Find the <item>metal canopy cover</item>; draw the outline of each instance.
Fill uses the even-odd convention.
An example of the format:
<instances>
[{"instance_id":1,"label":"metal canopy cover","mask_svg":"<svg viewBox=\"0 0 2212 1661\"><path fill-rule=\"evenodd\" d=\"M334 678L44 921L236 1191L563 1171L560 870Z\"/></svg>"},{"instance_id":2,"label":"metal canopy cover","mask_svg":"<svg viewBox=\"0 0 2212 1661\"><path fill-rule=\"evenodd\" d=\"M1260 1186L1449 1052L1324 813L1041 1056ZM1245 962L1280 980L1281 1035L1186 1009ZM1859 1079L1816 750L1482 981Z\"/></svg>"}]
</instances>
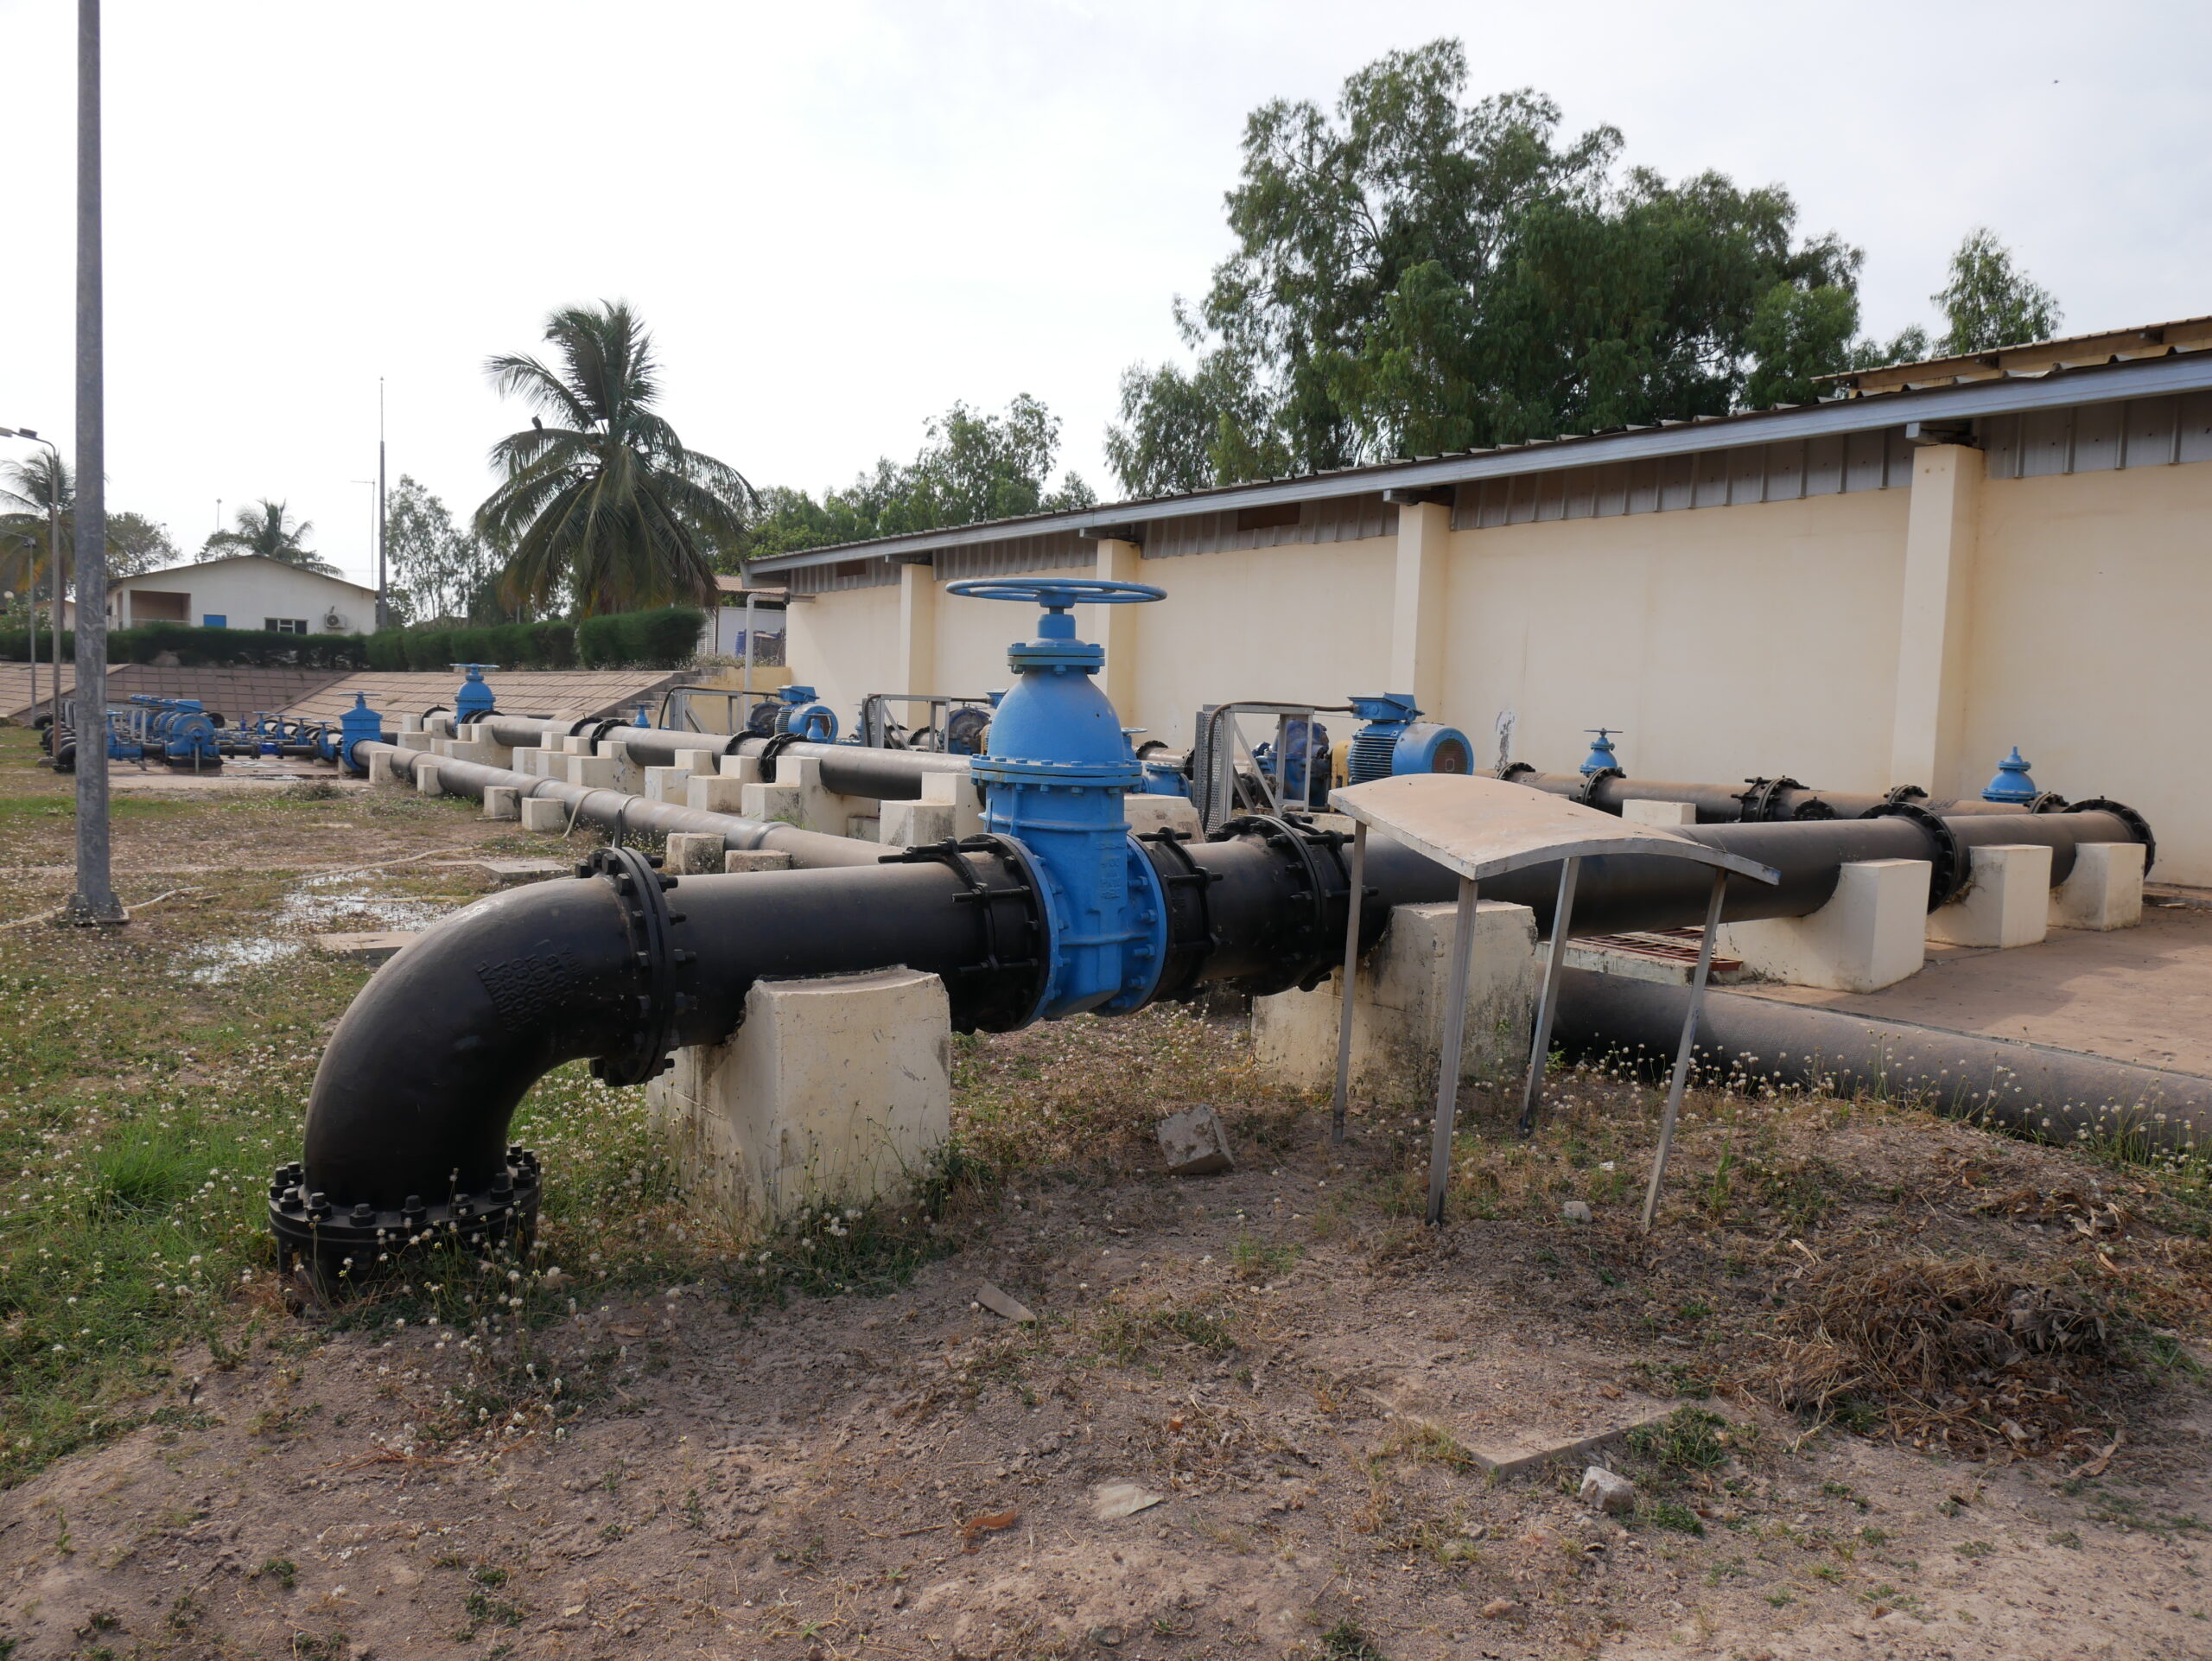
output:
<instances>
[{"instance_id":1,"label":"metal canopy cover","mask_svg":"<svg viewBox=\"0 0 2212 1661\"><path fill-rule=\"evenodd\" d=\"M1770 885L1779 881L1778 871L1656 826L1634 824L1522 785L1478 776L1433 773L1397 775L1333 791L1329 798L1332 808L1384 834L1465 877L1477 881L1529 867L1589 856L1635 855L1689 860Z\"/></svg>"}]
</instances>

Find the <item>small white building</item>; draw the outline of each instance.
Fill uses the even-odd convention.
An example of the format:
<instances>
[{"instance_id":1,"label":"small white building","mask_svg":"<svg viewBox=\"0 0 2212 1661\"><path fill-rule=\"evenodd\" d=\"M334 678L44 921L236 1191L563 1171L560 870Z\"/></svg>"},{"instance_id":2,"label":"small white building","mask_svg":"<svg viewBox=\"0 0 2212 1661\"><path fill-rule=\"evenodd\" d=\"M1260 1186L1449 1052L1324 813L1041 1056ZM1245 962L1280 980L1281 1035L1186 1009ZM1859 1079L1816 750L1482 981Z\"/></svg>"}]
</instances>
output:
<instances>
[{"instance_id":1,"label":"small white building","mask_svg":"<svg viewBox=\"0 0 2212 1661\"><path fill-rule=\"evenodd\" d=\"M182 622L195 627L257 629L302 634L370 631L376 626L376 590L258 555L239 555L134 575L112 582L108 597L109 626L120 628L156 621Z\"/></svg>"}]
</instances>

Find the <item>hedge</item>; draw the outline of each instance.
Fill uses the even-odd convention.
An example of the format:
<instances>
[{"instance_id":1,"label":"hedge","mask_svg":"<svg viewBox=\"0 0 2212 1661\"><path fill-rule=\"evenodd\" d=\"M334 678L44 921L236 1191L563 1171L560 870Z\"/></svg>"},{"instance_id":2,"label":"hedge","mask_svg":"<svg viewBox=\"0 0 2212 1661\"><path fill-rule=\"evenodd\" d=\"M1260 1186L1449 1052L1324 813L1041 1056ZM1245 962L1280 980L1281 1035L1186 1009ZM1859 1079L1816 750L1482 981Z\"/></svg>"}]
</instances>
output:
<instances>
[{"instance_id":1,"label":"hedge","mask_svg":"<svg viewBox=\"0 0 2212 1661\"><path fill-rule=\"evenodd\" d=\"M699 608L667 608L588 618L578 623L554 620L529 624L396 629L369 634L289 634L271 631L196 627L179 622L155 622L108 633L110 662L149 664L165 652L192 666L249 665L441 671L457 662L491 662L508 670L628 667L678 668L692 661L709 620ZM25 662L31 642L28 629L0 631L0 661ZM41 630L37 640L42 661L52 655L52 634ZM73 660L73 631L63 631L63 658Z\"/></svg>"}]
</instances>

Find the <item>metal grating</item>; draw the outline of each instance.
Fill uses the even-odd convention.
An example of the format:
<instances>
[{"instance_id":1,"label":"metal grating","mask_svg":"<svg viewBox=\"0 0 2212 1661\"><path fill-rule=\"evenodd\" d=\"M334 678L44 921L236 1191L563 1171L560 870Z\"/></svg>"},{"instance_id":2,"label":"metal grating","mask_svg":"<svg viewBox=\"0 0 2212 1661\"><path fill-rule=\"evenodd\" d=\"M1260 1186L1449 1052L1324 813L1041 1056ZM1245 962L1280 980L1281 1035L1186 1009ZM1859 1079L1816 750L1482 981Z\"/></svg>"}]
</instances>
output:
<instances>
[{"instance_id":1,"label":"metal grating","mask_svg":"<svg viewBox=\"0 0 2212 1661\"><path fill-rule=\"evenodd\" d=\"M1045 570L1083 570L1087 576L1096 562L1095 546L1070 530L938 550L934 558L936 580L950 582Z\"/></svg>"},{"instance_id":2,"label":"metal grating","mask_svg":"<svg viewBox=\"0 0 2212 1661\"><path fill-rule=\"evenodd\" d=\"M862 557L817 566L795 568L787 573L789 592L794 595L827 593L892 585L898 582L899 566L887 559Z\"/></svg>"},{"instance_id":3,"label":"metal grating","mask_svg":"<svg viewBox=\"0 0 2212 1661\"><path fill-rule=\"evenodd\" d=\"M1769 502L1910 485L1912 451L1899 429L1816 437L1789 442L1721 449L1598 467L1510 475L1459 486L1452 519L1454 530Z\"/></svg>"},{"instance_id":4,"label":"metal grating","mask_svg":"<svg viewBox=\"0 0 2212 1661\"><path fill-rule=\"evenodd\" d=\"M1279 524L1255 524L1236 510L1185 515L1151 522L1142 552L1149 559L1296 544L1355 541L1395 534L1396 512L1378 493L1344 497L1317 499L1297 504L1296 519Z\"/></svg>"}]
</instances>

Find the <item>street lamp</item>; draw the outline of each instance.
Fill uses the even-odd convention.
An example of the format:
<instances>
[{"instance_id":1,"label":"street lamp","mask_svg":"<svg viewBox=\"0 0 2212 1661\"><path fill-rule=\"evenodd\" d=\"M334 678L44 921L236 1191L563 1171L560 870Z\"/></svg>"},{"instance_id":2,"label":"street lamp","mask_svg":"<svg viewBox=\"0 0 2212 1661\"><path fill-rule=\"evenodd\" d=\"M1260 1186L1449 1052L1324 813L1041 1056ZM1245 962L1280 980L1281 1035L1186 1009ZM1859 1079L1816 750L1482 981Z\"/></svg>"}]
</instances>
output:
<instances>
[{"instance_id":1,"label":"street lamp","mask_svg":"<svg viewBox=\"0 0 2212 1661\"><path fill-rule=\"evenodd\" d=\"M49 557L53 597L50 623L54 636L53 722L58 727L60 697L61 628L62 625L61 570L59 550L59 512L63 463L57 446L34 430L0 428L0 437L16 437L42 445L49 450L52 468L48 480ZM35 639L35 579L30 583L30 704L34 710L38 700L37 680L38 667Z\"/></svg>"}]
</instances>

